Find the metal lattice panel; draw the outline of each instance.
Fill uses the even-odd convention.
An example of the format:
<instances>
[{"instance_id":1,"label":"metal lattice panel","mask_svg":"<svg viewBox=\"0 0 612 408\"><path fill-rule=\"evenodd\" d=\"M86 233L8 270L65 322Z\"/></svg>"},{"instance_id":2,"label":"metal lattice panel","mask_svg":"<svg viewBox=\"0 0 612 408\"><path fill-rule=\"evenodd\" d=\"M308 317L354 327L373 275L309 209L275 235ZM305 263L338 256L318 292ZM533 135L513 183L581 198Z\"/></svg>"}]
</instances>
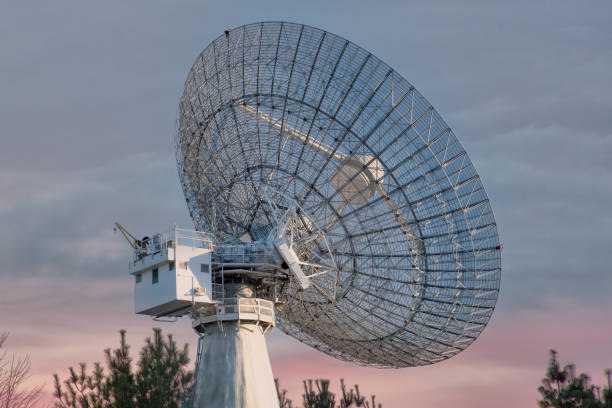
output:
<instances>
[{"instance_id":1,"label":"metal lattice panel","mask_svg":"<svg viewBox=\"0 0 612 408\"><path fill-rule=\"evenodd\" d=\"M463 147L439 114L411 84L378 58L345 39L319 29L291 23L274 22L245 25L220 36L203 51L188 74L179 109L176 143L179 172L191 216L199 229L213 233L220 242L263 239L293 209L291 228L297 255L311 263L313 286L304 290L292 279L282 290L283 305L277 308L278 325L286 333L337 358L380 367L399 367L429 364L451 357L473 342L488 323L497 299L501 273L500 247L495 221L483 185Z\"/></svg>"}]
</instances>

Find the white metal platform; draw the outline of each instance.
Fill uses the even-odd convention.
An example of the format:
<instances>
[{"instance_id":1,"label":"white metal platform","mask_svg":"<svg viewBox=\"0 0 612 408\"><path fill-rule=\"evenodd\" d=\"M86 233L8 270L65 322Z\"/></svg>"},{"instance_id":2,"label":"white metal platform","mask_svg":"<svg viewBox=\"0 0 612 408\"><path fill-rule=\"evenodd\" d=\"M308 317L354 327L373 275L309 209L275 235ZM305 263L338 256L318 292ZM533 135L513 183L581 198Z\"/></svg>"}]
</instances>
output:
<instances>
[{"instance_id":1,"label":"white metal platform","mask_svg":"<svg viewBox=\"0 0 612 408\"><path fill-rule=\"evenodd\" d=\"M196 331L202 332L206 331L205 327L213 323L230 321L249 322L258 324L263 328L265 333L275 326L275 319L274 306L273 302L264 299L254 298L234 298L225 298L222 304L212 306L208 308L204 308L200 314L193 317L193 326Z\"/></svg>"}]
</instances>

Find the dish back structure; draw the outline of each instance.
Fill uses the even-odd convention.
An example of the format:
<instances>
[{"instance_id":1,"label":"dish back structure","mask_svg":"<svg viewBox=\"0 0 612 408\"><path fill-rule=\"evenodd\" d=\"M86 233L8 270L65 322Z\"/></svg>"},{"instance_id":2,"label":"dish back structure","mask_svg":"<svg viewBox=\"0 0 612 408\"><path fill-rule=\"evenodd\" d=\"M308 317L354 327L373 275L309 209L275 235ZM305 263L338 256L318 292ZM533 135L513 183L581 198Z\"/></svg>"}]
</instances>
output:
<instances>
[{"instance_id":1,"label":"dish back structure","mask_svg":"<svg viewBox=\"0 0 612 408\"><path fill-rule=\"evenodd\" d=\"M419 366L438 362L461 352L477 338L491 317L500 288L501 252L495 220L482 182L457 137L433 107L408 81L378 58L344 38L313 27L285 22L264 22L228 30L203 50L190 70L180 103L175 141L180 178L190 213L198 230L213 233L215 244L256 243L275 233L289 241L307 278L302 281L293 275L277 288L276 326L297 339L338 359L382 367Z\"/></svg>"}]
</instances>

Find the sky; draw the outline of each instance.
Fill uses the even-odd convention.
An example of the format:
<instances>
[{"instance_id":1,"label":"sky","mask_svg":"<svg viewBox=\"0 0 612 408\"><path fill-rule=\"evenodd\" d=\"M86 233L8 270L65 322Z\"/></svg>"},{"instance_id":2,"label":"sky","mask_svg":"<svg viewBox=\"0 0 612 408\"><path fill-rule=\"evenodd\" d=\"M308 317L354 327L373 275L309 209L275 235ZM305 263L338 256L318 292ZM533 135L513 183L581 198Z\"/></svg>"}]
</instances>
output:
<instances>
[{"instance_id":1,"label":"sky","mask_svg":"<svg viewBox=\"0 0 612 408\"><path fill-rule=\"evenodd\" d=\"M226 29L258 21L289 21L311 25L345 37L384 60L418 89L450 125L470 155L490 197L504 249L501 290L496 310L487 328L473 345L452 359L431 366L391 370L360 367L327 357L275 330L267 338L273 371L294 400L299 401L303 379L325 377L337 386L340 378L377 398L384 408L459 407L535 407L550 348L559 351L562 362L574 362L601 384L604 369L612 366L612 272L608 259L612 249L612 4L608 1L431 1L239 1L133 0L0 2L0 331L9 331L8 351L32 359L31 377L26 385L44 384L51 393L53 372L66 378L68 366L104 360L103 349L118 345L118 331L125 328L135 356L154 326L174 334L179 343L189 343L194 358L196 339L188 320L163 324L133 313L133 279L128 275L129 247L111 228L116 220L140 236L167 229L174 223L191 226L178 178L173 148L173 135L178 103L189 68L200 51Z\"/></svg>"}]
</instances>

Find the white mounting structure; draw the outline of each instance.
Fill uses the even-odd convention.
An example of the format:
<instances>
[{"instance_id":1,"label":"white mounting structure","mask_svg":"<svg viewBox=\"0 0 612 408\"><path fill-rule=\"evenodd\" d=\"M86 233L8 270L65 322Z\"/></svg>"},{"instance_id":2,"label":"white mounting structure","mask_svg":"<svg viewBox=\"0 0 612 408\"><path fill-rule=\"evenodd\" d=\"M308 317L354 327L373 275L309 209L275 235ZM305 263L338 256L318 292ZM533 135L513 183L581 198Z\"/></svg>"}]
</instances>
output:
<instances>
[{"instance_id":1,"label":"white mounting structure","mask_svg":"<svg viewBox=\"0 0 612 408\"><path fill-rule=\"evenodd\" d=\"M284 249L284 256L295 257L294 252L285 245L281 237L256 243L246 243L215 246L210 234L174 227L170 231L143 238L135 249L130 269L135 281L135 312L157 318L180 317L189 314L193 322L193 328L205 339L196 364L197 378L203 379L194 390L193 407L279 407L264 335L275 326L274 302L255 296L257 288L270 299L278 281L288 279L282 268L283 257L274 249L277 244Z\"/></svg>"}]
</instances>

